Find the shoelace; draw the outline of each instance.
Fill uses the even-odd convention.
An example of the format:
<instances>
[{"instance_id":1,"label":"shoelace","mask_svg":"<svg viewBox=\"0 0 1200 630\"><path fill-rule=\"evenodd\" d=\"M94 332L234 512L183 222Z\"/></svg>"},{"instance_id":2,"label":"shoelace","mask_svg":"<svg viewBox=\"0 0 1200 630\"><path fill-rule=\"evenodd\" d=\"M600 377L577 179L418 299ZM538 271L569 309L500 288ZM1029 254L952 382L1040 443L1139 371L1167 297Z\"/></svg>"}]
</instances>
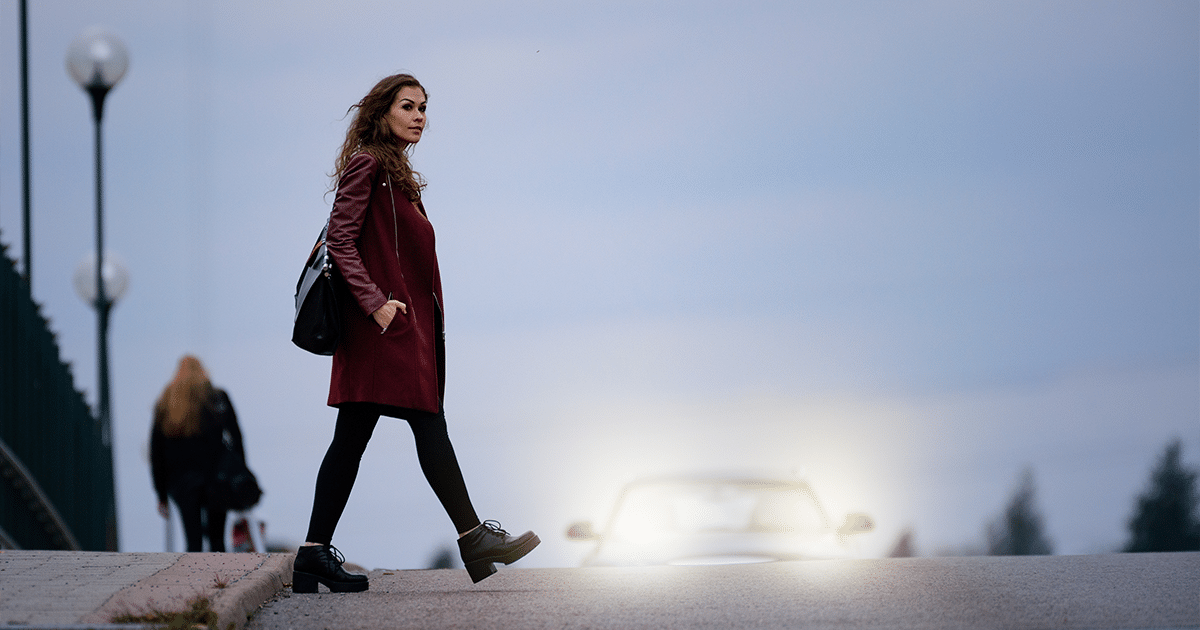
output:
<instances>
[{"instance_id":1,"label":"shoelace","mask_svg":"<svg viewBox=\"0 0 1200 630\"><path fill-rule=\"evenodd\" d=\"M337 562L339 566L345 563L345 558L337 548L331 545L327 546L333 557Z\"/></svg>"},{"instance_id":2,"label":"shoelace","mask_svg":"<svg viewBox=\"0 0 1200 630\"><path fill-rule=\"evenodd\" d=\"M501 524L497 521L493 520L486 520L481 525L481 527L499 536L507 536L508 534L505 530L501 528Z\"/></svg>"}]
</instances>

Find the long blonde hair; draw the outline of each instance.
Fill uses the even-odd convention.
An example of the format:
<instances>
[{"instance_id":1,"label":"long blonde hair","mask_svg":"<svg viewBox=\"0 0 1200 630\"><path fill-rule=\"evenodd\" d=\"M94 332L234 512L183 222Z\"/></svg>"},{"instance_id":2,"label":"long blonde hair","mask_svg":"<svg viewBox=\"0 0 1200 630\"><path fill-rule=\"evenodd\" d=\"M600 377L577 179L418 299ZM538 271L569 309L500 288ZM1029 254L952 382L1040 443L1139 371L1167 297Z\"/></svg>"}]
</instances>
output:
<instances>
[{"instance_id":1,"label":"long blonde hair","mask_svg":"<svg viewBox=\"0 0 1200 630\"><path fill-rule=\"evenodd\" d=\"M186 437L198 435L202 429L203 413L211 398L214 390L208 375L201 363L195 356L185 355L180 361L178 368L172 380L164 389L155 405L154 422L166 437Z\"/></svg>"}]
</instances>

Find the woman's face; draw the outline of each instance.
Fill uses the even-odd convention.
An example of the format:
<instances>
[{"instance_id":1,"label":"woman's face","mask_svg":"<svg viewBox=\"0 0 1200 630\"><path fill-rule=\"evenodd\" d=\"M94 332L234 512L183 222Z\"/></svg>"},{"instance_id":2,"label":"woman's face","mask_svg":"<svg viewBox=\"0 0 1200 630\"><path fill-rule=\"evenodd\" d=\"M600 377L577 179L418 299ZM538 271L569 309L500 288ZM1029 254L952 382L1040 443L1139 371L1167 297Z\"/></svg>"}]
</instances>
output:
<instances>
[{"instance_id":1,"label":"woman's face","mask_svg":"<svg viewBox=\"0 0 1200 630\"><path fill-rule=\"evenodd\" d=\"M385 120L394 136L401 142L407 144L415 144L420 140L425 124L426 98L422 89L414 86L404 86L398 93L391 107L385 115Z\"/></svg>"}]
</instances>

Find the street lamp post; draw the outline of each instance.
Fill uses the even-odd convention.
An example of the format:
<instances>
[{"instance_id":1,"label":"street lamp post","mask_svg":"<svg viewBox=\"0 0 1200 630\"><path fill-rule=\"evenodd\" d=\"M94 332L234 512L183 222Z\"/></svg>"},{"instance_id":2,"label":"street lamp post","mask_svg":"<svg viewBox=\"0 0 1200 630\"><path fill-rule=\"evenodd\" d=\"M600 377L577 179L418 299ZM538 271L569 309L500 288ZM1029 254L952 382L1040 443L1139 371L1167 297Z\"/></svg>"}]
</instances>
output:
<instances>
[{"instance_id":1,"label":"street lamp post","mask_svg":"<svg viewBox=\"0 0 1200 630\"><path fill-rule=\"evenodd\" d=\"M99 412L102 434L106 444L111 444L111 421L108 350L108 320L114 300L107 294L103 275L107 261L104 254L103 219L102 137L101 124L105 97L124 75L128 67L128 53L119 38L100 27L88 27L70 46L66 61L69 74L90 95L93 108L95 139L95 233L96 237L95 294L94 304L98 317L98 346Z\"/></svg>"},{"instance_id":2,"label":"street lamp post","mask_svg":"<svg viewBox=\"0 0 1200 630\"><path fill-rule=\"evenodd\" d=\"M101 125L105 97L124 75L128 67L128 54L121 40L103 28L94 26L84 30L70 45L66 60L67 69L72 78L91 96L95 133L95 226L96 242L94 283L95 293L93 304L97 312L98 375L99 385L98 411L101 435L108 452L107 477L113 482L111 411L108 348L109 315L116 296L110 296L104 275L109 262L104 253L103 222L102 134ZM106 524L108 549L114 551L118 549L115 497L110 484Z\"/></svg>"}]
</instances>

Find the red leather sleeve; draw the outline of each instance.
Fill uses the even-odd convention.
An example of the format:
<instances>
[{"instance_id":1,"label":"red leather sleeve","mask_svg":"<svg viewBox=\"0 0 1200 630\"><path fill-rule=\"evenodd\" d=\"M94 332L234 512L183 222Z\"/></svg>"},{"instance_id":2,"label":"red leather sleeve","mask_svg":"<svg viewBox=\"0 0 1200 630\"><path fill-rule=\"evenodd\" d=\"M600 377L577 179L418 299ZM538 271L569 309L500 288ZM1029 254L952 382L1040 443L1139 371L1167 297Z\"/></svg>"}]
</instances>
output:
<instances>
[{"instance_id":1,"label":"red leather sleeve","mask_svg":"<svg viewBox=\"0 0 1200 630\"><path fill-rule=\"evenodd\" d=\"M363 312L369 315L387 303L387 298L368 275L357 246L373 190L374 181L378 172L378 164L374 157L366 153L359 153L349 161L340 179L333 206L326 238L327 247L338 269Z\"/></svg>"}]
</instances>

